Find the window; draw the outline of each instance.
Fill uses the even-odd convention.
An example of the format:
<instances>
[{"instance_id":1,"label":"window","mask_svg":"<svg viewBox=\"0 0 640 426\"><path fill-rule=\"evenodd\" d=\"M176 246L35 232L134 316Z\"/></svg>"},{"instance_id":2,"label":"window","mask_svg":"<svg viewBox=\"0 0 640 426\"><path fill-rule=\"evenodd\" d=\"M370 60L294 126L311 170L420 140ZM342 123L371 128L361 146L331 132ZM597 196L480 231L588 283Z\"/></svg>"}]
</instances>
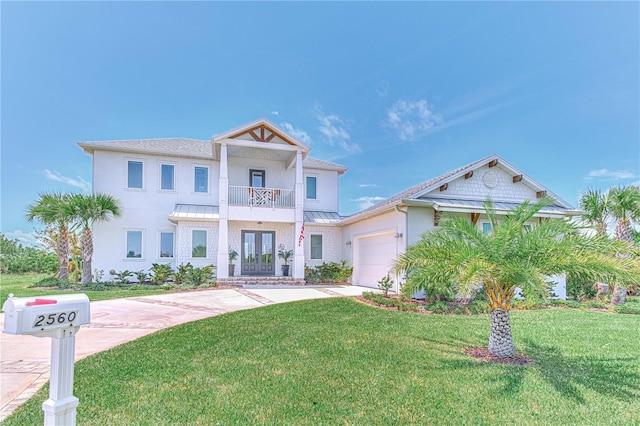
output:
<instances>
[{"instance_id":1,"label":"window","mask_svg":"<svg viewBox=\"0 0 640 426\"><path fill-rule=\"evenodd\" d=\"M311 235L310 238L310 259L322 259L322 235Z\"/></svg>"},{"instance_id":2,"label":"window","mask_svg":"<svg viewBox=\"0 0 640 426\"><path fill-rule=\"evenodd\" d=\"M128 180L127 187L130 188L139 188L139 189L143 188L143 163L139 161L128 161Z\"/></svg>"},{"instance_id":3,"label":"window","mask_svg":"<svg viewBox=\"0 0 640 426\"><path fill-rule=\"evenodd\" d=\"M482 228L483 234L488 234L492 232L492 228L490 223L485 222L482 224Z\"/></svg>"},{"instance_id":4,"label":"window","mask_svg":"<svg viewBox=\"0 0 640 426\"><path fill-rule=\"evenodd\" d=\"M265 186L265 171L263 170L258 170L250 169L250 180L249 182L251 187L260 187L264 188Z\"/></svg>"},{"instance_id":5,"label":"window","mask_svg":"<svg viewBox=\"0 0 640 426\"><path fill-rule=\"evenodd\" d=\"M531 231L532 227L532 225L530 224L524 224L524 228L527 232Z\"/></svg>"},{"instance_id":6,"label":"window","mask_svg":"<svg viewBox=\"0 0 640 426\"><path fill-rule=\"evenodd\" d=\"M207 253L207 231L201 230L192 230L192 258L205 258Z\"/></svg>"},{"instance_id":7,"label":"window","mask_svg":"<svg viewBox=\"0 0 640 426\"><path fill-rule=\"evenodd\" d=\"M160 257L165 258L174 258L174 232L160 232Z\"/></svg>"},{"instance_id":8,"label":"window","mask_svg":"<svg viewBox=\"0 0 640 426\"><path fill-rule=\"evenodd\" d=\"M127 231L127 237L126 258L142 258L142 231Z\"/></svg>"},{"instance_id":9,"label":"window","mask_svg":"<svg viewBox=\"0 0 640 426\"><path fill-rule=\"evenodd\" d=\"M195 178L194 191L197 192L208 193L208 180L209 182L208 173L208 167L195 167L195 174L194 172Z\"/></svg>"},{"instance_id":10,"label":"window","mask_svg":"<svg viewBox=\"0 0 640 426\"><path fill-rule=\"evenodd\" d=\"M174 165L166 164L161 164L161 190L175 190L174 179Z\"/></svg>"},{"instance_id":11,"label":"window","mask_svg":"<svg viewBox=\"0 0 640 426\"><path fill-rule=\"evenodd\" d=\"M306 198L314 200L317 199L317 193L316 188L317 178L313 176L307 176L306 179Z\"/></svg>"}]
</instances>

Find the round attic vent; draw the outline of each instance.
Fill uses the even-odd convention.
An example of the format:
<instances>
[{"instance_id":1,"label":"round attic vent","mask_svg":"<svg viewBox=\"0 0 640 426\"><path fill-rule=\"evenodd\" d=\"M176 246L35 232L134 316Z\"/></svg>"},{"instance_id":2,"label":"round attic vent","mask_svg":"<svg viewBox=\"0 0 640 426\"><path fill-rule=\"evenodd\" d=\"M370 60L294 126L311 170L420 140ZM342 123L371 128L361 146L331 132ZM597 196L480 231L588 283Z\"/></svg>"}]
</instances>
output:
<instances>
[{"instance_id":1,"label":"round attic vent","mask_svg":"<svg viewBox=\"0 0 640 426\"><path fill-rule=\"evenodd\" d=\"M496 173L492 171L487 171L484 175L482 179L485 186L489 188L493 188L497 185L498 181L498 178Z\"/></svg>"}]
</instances>

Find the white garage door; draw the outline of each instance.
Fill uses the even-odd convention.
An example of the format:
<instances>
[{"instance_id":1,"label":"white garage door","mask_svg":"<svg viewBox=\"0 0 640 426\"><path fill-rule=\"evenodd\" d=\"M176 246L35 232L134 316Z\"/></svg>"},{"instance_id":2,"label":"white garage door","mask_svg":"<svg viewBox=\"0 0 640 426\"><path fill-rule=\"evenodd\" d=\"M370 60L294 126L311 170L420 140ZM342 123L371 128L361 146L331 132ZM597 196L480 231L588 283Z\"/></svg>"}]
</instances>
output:
<instances>
[{"instance_id":1,"label":"white garage door","mask_svg":"<svg viewBox=\"0 0 640 426\"><path fill-rule=\"evenodd\" d=\"M396 248L397 242L395 238L395 233L386 233L373 236L356 238L357 249L356 262L354 266L354 284L367 287L378 288L378 281L389 273L396 258ZM393 277L393 274L389 274Z\"/></svg>"}]
</instances>

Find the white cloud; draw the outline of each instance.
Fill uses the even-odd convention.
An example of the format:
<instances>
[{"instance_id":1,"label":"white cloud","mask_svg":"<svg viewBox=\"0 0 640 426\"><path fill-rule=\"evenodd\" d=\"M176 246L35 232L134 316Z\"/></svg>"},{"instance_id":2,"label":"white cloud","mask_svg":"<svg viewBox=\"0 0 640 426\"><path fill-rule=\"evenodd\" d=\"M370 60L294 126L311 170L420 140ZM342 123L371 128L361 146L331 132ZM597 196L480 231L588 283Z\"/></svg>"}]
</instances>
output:
<instances>
[{"instance_id":1,"label":"white cloud","mask_svg":"<svg viewBox=\"0 0 640 426\"><path fill-rule=\"evenodd\" d=\"M606 180L631 179L639 176L637 174L627 170L620 170L616 171L605 168L590 171L586 179L591 180L595 179Z\"/></svg>"},{"instance_id":2,"label":"white cloud","mask_svg":"<svg viewBox=\"0 0 640 426\"><path fill-rule=\"evenodd\" d=\"M377 203L386 199L387 198L376 196L365 196L354 199L350 200L358 203L359 208L364 209L372 206Z\"/></svg>"},{"instance_id":3,"label":"white cloud","mask_svg":"<svg viewBox=\"0 0 640 426\"><path fill-rule=\"evenodd\" d=\"M279 111L275 110L274 110L270 112L272 113L271 114L275 116L279 116Z\"/></svg>"},{"instance_id":4,"label":"white cloud","mask_svg":"<svg viewBox=\"0 0 640 426\"><path fill-rule=\"evenodd\" d=\"M5 237L10 240L15 240L24 246L37 247L40 245L36 238L34 233L25 233L20 230L14 230L16 231L4 233Z\"/></svg>"},{"instance_id":5,"label":"white cloud","mask_svg":"<svg viewBox=\"0 0 640 426\"><path fill-rule=\"evenodd\" d=\"M318 129L323 136L326 143L332 146L339 146L346 152L349 154L355 154L362 153L362 150L357 143L349 143L350 135L346 124L342 118L335 114L325 114L320 106L315 107L316 118L320 122Z\"/></svg>"},{"instance_id":6,"label":"white cloud","mask_svg":"<svg viewBox=\"0 0 640 426\"><path fill-rule=\"evenodd\" d=\"M442 124L442 117L431 108L425 99L414 101L400 99L387 109L387 115L384 124L392 129L396 132L398 138L403 141L414 141L425 135L437 130Z\"/></svg>"},{"instance_id":7,"label":"white cloud","mask_svg":"<svg viewBox=\"0 0 640 426\"><path fill-rule=\"evenodd\" d=\"M43 169L43 174L47 179L67 184L68 185L79 188L86 192L91 192L91 183L88 182L80 177L76 179L68 177L62 175L56 171L51 171L47 169Z\"/></svg>"},{"instance_id":8,"label":"white cloud","mask_svg":"<svg viewBox=\"0 0 640 426\"><path fill-rule=\"evenodd\" d=\"M295 138L307 145L312 145L313 141L307 132L301 129L295 128L291 123L285 122L280 125L286 132Z\"/></svg>"},{"instance_id":9,"label":"white cloud","mask_svg":"<svg viewBox=\"0 0 640 426\"><path fill-rule=\"evenodd\" d=\"M375 184L374 184L359 184L358 187L363 188L375 188L379 186Z\"/></svg>"}]
</instances>

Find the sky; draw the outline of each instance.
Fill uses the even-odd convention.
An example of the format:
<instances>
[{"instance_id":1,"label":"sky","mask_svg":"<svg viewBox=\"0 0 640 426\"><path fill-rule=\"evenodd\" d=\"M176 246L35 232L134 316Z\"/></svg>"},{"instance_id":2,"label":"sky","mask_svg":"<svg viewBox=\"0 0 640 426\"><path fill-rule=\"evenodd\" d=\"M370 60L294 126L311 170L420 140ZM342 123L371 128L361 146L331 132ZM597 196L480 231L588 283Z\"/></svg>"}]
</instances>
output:
<instances>
[{"instance_id":1,"label":"sky","mask_svg":"<svg viewBox=\"0 0 640 426\"><path fill-rule=\"evenodd\" d=\"M413 186L494 153L574 206L584 190L640 183L640 2L116 2L0 2L1 18L0 73L1 203L0 232L13 239L32 242L34 230L43 226L25 221L26 208L44 191L91 192L92 160L76 144L81 141L182 137L203 140L263 117L310 146L312 157L349 167L340 184L340 214L351 214Z\"/></svg>"}]
</instances>

